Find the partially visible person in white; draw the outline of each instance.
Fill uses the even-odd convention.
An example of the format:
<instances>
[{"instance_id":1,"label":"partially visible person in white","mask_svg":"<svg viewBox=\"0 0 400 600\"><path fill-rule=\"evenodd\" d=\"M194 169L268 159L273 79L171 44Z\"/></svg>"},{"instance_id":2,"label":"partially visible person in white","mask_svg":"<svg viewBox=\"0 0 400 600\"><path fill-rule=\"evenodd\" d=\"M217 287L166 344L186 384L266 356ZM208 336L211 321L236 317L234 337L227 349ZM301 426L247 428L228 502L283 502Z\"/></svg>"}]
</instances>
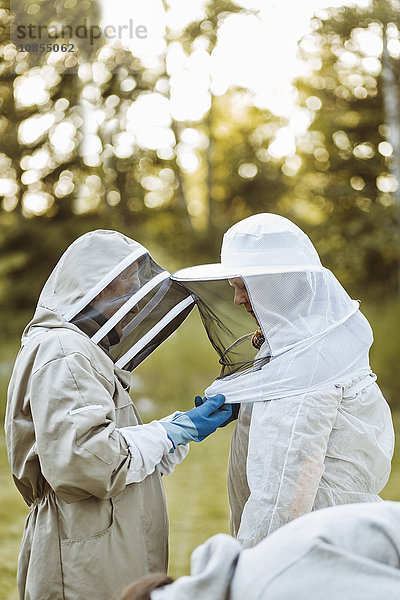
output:
<instances>
[{"instance_id":1,"label":"partially visible person in white","mask_svg":"<svg viewBox=\"0 0 400 600\"><path fill-rule=\"evenodd\" d=\"M284 526L251 549L243 549L237 540L225 534L215 535L193 551L191 559L191 575L181 577L174 582L165 575L152 575L133 584L124 593L120 600L228 600L347 600L397 600L400 596L400 502L383 502L346 505L327 508L301 517Z\"/></svg>"},{"instance_id":2,"label":"partially visible person in white","mask_svg":"<svg viewBox=\"0 0 400 600\"><path fill-rule=\"evenodd\" d=\"M201 283L226 279L234 289L234 302L252 314L259 327L251 341L259 350L254 366L235 376L218 378L204 393L208 397L218 393L224 394L228 403L241 403L238 420L232 440L228 473L228 486L231 511L231 531L247 549L292 519L310 511L336 504L377 501L381 500L378 495L388 480L394 444L394 434L390 410L377 384L369 364L369 350L373 340L369 323L331 272L323 267L316 251L308 237L288 219L274 214L258 214L243 220L229 229L222 240L221 263L181 269L172 277L190 288L196 282L196 292L201 298Z\"/></svg>"}]
</instances>

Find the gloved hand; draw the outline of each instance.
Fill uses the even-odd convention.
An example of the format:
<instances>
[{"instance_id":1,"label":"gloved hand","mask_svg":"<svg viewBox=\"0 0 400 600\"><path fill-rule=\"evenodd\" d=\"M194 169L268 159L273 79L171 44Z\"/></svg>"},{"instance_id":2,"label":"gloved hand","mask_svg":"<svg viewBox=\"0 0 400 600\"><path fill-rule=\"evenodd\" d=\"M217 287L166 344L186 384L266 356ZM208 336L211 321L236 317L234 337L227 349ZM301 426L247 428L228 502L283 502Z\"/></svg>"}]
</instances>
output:
<instances>
[{"instance_id":1,"label":"gloved hand","mask_svg":"<svg viewBox=\"0 0 400 600\"><path fill-rule=\"evenodd\" d=\"M236 404L231 404L232 411L231 415L226 421L222 423L219 427L224 427L230 423L238 418L238 415L240 407L240 403L234 403ZM207 402L207 397L196 396L195 399L195 406L197 407L202 405L206 400Z\"/></svg>"},{"instance_id":2,"label":"gloved hand","mask_svg":"<svg viewBox=\"0 0 400 600\"><path fill-rule=\"evenodd\" d=\"M186 412L177 412L172 415L170 420L160 420L161 425L165 428L167 434L173 445L174 449L180 444L185 444L191 441L199 442L203 440L231 417L232 409L232 405L224 405L225 398L222 394L218 394L210 398L200 405Z\"/></svg>"}]
</instances>

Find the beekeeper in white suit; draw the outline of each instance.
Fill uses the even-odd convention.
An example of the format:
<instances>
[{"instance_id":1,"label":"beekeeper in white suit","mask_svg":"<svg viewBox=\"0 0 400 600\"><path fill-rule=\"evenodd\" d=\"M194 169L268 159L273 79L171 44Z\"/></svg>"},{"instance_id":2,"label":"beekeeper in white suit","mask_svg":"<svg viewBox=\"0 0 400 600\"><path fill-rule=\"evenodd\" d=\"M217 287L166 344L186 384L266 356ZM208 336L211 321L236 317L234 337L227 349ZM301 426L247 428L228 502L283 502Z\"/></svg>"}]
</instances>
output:
<instances>
[{"instance_id":1,"label":"beekeeper in white suit","mask_svg":"<svg viewBox=\"0 0 400 600\"><path fill-rule=\"evenodd\" d=\"M201 441L229 417L221 395L185 413L176 413L166 420L143 424L129 395L130 372L181 324L193 306L192 296L178 284L170 280L170 275L152 260L147 249L124 235L111 231L93 231L79 238L64 253L43 288L33 320L26 327L10 383L5 426L8 455L15 484L30 508L25 527L18 564L18 587L21 600L50 600L113 599L133 579L155 571L165 571L167 566L168 522L160 474L169 474L188 452L188 441Z\"/></svg>"},{"instance_id":2,"label":"beekeeper in white suit","mask_svg":"<svg viewBox=\"0 0 400 600\"><path fill-rule=\"evenodd\" d=\"M245 547L250 547L292 519L310 511L336 504L376 501L389 476L394 443L394 436L390 410L377 384L369 364L369 350L373 340L371 328L359 309L358 302L352 300L331 272L323 267L316 251L308 237L295 225L284 217L266 213L252 216L234 225L224 235L220 263L183 269L172 276L197 296L197 303L208 334L223 367L220 377L207 389L205 395L224 394L227 403L241 403L238 421L232 440L228 473L228 487L231 510L231 531ZM228 301L234 310L242 309L242 314L228 315ZM258 329L250 333L256 319ZM244 322L247 317L253 320L253 325Z\"/></svg>"}]
</instances>

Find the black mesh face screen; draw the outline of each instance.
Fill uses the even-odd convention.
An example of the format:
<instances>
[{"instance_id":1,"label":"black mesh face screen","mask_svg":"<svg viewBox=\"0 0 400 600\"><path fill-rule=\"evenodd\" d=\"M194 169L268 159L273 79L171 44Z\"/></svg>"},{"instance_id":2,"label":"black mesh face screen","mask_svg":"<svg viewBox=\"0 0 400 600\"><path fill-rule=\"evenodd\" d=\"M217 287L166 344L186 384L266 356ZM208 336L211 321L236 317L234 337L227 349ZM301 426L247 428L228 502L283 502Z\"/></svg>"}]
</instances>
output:
<instances>
[{"instance_id":1,"label":"black mesh face screen","mask_svg":"<svg viewBox=\"0 0 400 600\"><path fill-rule=\"evenodd\" d=\"M112 280L72 321L105 350L119 367L131 370L137 366L179 326L194 307L194 302L190 292L179 283L171 280L168 272L163 269L146 254L131 264Z\"/></svg>"},{"instance_id":2,"label":"black mesh face screen","mask_svg":"<svg viewBox=\"0 0 400 600\"><path fill-rule=\"evenodd\" d=\"M190 313L195 305L192 304L176 317L159 333L147 344L141 349L138 353L124 368L127 370L132 371L168 338L182 323Z\"/></svg>"},{"instance_id":3,"label":"black mesh face screen","mask_svg":"<svg viewBox=\"0 0 400 600\"><path fill-rule=\"evenodd\" d=\"M253 317L247 313L244 306L234 306L234 290L230 285L228 280L216 280L212 281L184 282L185 286L194 296L205 328L210 341L219 356L219 362L221 366L220 378L237 375L249 370L259 369L270 360L264 351L262 358L257 357L258 350L252 343L255 334L259 328L257 323Z\"/></svg>"},{"instance_id":4,"label":"black mesh face screen","mask_svg":"<svg viewBox=\"0 0 400 600\"><path fill-rule=\"evenodd\" d=\"M184 289L179 283L166 279L154 288L140 300L137 306L138 311L126 325L123 330L123 336L119 343L110 349L111 354L117 359L123 356L134 347L138 347L138 353L129 360L129 368L125 366L126 370L132 370L166 339L179 326L194 307L194 302L172 318L161 330L156 330L161 321L173 313L175 307L190 296L189 292Z\"/></svg>"}]
</instances>

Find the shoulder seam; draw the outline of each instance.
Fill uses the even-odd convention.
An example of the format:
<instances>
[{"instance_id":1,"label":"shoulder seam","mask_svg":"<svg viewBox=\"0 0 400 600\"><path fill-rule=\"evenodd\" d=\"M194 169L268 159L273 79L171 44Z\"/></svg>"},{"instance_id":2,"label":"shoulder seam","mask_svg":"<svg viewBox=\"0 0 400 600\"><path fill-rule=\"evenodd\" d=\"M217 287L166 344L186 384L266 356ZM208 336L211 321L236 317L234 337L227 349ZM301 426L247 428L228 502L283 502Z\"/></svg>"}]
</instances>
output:
<instances>
[{"instance_id":1,"label":"shoulder seam","mask_svg":"<svg viewBox=\"0 0 400 600\"><path fill-rule=\"evenodd\" d=\"M76 355L81 356L88 361L92 368L99 376L101 378L108 382L110 385L114 385L114 382L107 378L104 374L100 373L98 369L94 366L89 357L80 352L77 351L66 354L61 344L60 340L59 340L61 348L63 355L58 357L53 358L49 360L38 368L36 371L32 372L32 376L36 375L43 369L50 364L57 361L64 359L68 359L68 358ZM70 367L68 363L68 367L70 371Z\"/></svg>"}]
</instances>

